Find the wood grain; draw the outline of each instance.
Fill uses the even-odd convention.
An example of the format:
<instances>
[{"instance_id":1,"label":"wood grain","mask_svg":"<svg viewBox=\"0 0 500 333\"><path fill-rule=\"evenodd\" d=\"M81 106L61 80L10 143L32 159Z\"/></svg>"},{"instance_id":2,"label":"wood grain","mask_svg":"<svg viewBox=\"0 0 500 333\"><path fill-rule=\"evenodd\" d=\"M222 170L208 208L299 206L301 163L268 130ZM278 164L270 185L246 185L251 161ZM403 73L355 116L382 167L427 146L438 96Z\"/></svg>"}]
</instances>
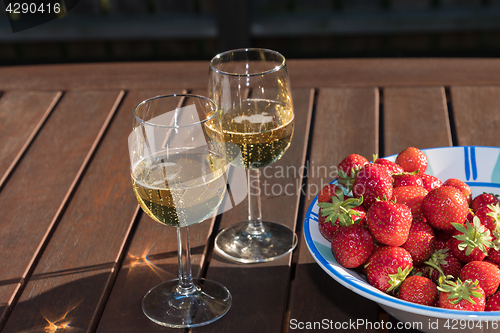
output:
<instances>
[{"instance_id":1,"label":"wood grain","mask_svg":"<svg viewBox=\"0 0 500 333\"><path fill-rule=\"evenodd\" d=\"M500 136L498 131L500 124L500 86L462 87L455 86L451 88L451 93L453 109L453 113L456 129L457 145L475 145L500 146Z\"/></svg>"},{"instance_id":2,"label":"wood grain","mask_svg":"<svg viewBox=\"0 0 500 333\"><path fill-rule=\"evenodd\" d=\"M311 202L318 193L322 186L331 182L335 178L336 166L346 156L352 153L357 153L367 157L378 152L378 115L379 97L377 88L325 88L318 91L316 109L313 122L314 128L312 135L308 162L310 174L307 178L307 190L303 201L301 223ZM306 246L304 238L301 231L298 253L294 254L296 265L295 278L292 282L289 318L298 322L319 321L326 319L335 322L346 322L360 318L372 322L378 321L378 305L350 291L335 281L315 262ZM374 331L362 327L359 331ZM329 172L318 172L324 167ZM315 330L302 330L307 333Z\"/></svg>"},{"instance_id":3,"label":"wood grain","mask_svg":"<svg viewBox=\"0 0 500 333\"><path fill-rule=\"evenodd\" d=\"M8 91L0 98L0 141L2 144L0 146L0 189L7 178L25 151L61 96L62 92L52 91Z\"/></svg>"},{"instance_id":4,"label":"wood grain","mask_svg":"<svg viewBox=\"0 0 500 333\"><path fill-rule=\"evenodd\" d=\"M2 205L2 227L0 231L0 239L4 240L0 245L2 270L0 272L0 280L4 282L0 287L1 321L2 327L9 313L11 305L17 301L26 281L51 235L65 205L96 146L96 142L106 127L109 117L120 98L119 91L98 92L94 90L83 92L69 92L64 96L23 157L0 193L0 201Z\"/></svg>"},{"instance_id":5,"label":"wood grain","mask_svg":"<svg viewBox=\"0 0 500 333\"><path fill-rule=\"evenodd\" d=\"M93 329L100 317L100 312L106 301L107 291L113 281L112 276L135 217L137 202L130 190L128 155L126 143L130 129L132 110L121 110L122 112L115 117L103 140L99 140L99 147L64 212L50 240L3 331L8 332L28 331L42 327L50 330L50 323L61 326L65 322L73 328ZM87 112L83 104L72 112ZM103 110L113 116L118 104L113 109ZM108 223L114 220L124 223ZM83 202L93 203L83 206Z\"/></svg>"},{"instance_id":6,"label":"wood grain","mask_svg":"<svg viewBox=\"0 0 500 333\"><path fill-rule=\"evenodd\" d=\"M287 61L292 85L296 88L345 87L420 86L497 85L500 74L500 59L437 58L401 59L375 59L291 59ZM175 89L188 87L194 89L207 87L208 61L179 61L175 62L158 62L75 64L35 66L22 66L0 67L0 90L27 89L51 89L60 90L83 89Z\"/></svg>"},{"instance_id":7,"label":"wood grain","mask_svg":"<svg viewBox=\"0 0 500 333\"><path fill-rule=\"evenodd\" d=\"M384 144L383 151L386 156L398 153L407 148L412 146L420 149L439 146L452 146L452 141L444 87L412 87L396 88L390 87L384 89L383 108L383 142Z\"/></svg>"}]
</instances>

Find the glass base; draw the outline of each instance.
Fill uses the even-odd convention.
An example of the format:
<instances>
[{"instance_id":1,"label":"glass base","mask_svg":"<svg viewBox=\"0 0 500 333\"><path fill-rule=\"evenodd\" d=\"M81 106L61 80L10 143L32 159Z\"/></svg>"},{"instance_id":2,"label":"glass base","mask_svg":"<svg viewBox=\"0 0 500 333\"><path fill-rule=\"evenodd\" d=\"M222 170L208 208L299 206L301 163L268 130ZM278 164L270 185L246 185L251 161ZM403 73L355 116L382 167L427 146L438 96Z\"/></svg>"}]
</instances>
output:
<instances>
[{"instance_id":1,"label":"glass base","mask_svg":"<svg viewBox=\"0 0 500 333\"><path fill-rule=\"evenodd\" d=\"M234 261L242 263L255 263L271 261L279 258L291 252L297 246L297 236L291 229L284 225L272 222L262 222L264 230L261 234L248 232L248 228L250 224L249 222L241 222L233 226L222 230L217 236L215 240L215 248L218 253L225 258Z\"/></svg>"},{"instance_id":2,"label":"glass base","mask_svg":"<svg viewBox=\"0 0 500 333\"><path fill-rule=\"evenodd\" d=\"M183 294L177 292L178 283L178 279L162 283L149 291L144 297L142 303L142 309L144 313L149 319L158 324L166 327L179 328L184 328L197 327L209 324L224 316L230 308L232 303L232 298L230 292L222 285L216 282L203 279L193 279L197 290L194 294Z\"/></svg>"}]
</instances>

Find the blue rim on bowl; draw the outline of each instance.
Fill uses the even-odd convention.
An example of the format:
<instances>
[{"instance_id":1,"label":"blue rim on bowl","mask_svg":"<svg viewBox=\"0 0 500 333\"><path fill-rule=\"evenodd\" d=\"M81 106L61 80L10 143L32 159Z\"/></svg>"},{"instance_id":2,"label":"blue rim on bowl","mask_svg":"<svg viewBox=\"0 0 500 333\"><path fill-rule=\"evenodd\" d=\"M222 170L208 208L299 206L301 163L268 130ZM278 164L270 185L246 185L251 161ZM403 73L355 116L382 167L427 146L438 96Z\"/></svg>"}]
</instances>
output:
<instances>
[{"instance_id":1,"label":"blue rim on bowl","mask_svg":"<svg viewBox=\"0 0 500 333\"><path fill-rule=\"evenodd\" d=\"M356 271L344 268L337 263L331 251L329 243L319 232L318 223L317 195L308 208L304 222L304 235L308 249L315 260L331 277L348 289L377 303L408 312L431 317L447 319L461 319L487 321L499 319L499 312L481 312L453 310L420 305L402 300L382 292L368 284ZM500 194L500 147L470 146L455 146L451 147L432 148L421 150L428 156L429 164L426 173L433 175L444 181L449 178L457 178L467 183L471 188L473 197L484 192ZM385 158L394 161L396 154Z\"/></svg>"}]
</instances>

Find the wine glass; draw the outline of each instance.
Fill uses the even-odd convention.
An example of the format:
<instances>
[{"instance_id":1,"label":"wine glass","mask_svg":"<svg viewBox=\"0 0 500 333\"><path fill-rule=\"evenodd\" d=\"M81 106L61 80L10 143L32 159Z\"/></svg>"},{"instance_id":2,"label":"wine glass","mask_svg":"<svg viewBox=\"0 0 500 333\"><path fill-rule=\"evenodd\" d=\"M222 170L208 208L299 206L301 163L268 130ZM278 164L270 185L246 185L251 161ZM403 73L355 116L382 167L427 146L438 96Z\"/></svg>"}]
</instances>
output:
<instances>
[{"instance_id":1,"label":"wine glass","mask_svg":"<svg viewBox=\"0 0 500 333\"><path fill-rule=\"evenodd\" d=\"M282 257L293 250L297 243L296 234L287 226L274 222L262 221L259 178L261 169L273 163L282 157L291 143L294 127L294 118L292 96L284 57L279 53L271 50L254 48L231 50L217 55L210 61L209 82L209 96L219 106L228 160L233 165L247 170L248 201L248 221L241 222L221 231L215 239L215 248L224 258L243 263L267 262Z\"/></svg>"},{"instance_id":2,"label":"wine glass","mask_svg":"<svg viewBox=\"0 0 500 333\"><path fill-rule=\"evenodd\" d=\"M133 130L128 139L133 189L141 208L155 221L176 228L178 245L178 279L165 282L151 289L143 298L142 309L146 316L157 324L169 327L182 328L202 326L212 322L223 316L231 307L232 297L228 290L219 283L192 277L190 257L188 226L199 223L212 216L223 199L226 191L226 161L221 128L220 115L214 102L202 96L184 94L160 96L143 101L135 108L134 115Z\"/></svg>"}]
</instances>

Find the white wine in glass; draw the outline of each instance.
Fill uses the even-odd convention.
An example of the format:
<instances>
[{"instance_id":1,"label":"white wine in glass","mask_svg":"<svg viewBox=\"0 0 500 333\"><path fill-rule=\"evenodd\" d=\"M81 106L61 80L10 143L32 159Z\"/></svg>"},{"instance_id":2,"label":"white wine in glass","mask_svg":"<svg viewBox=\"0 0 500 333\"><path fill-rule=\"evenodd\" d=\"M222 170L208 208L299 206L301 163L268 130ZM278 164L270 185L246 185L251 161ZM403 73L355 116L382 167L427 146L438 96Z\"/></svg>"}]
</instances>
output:
<instances>
[{"instance_id":1,"label":"white wine in glass","mask_svg":"<svg viewBox=\"0 0 500 333\"><path fill-rule=\"evenodd\" d=\"M209 96L220 107L222 127L228 160L233 165L247 170L248 220L236 224L220 232L215 241L215 248L224 258L243 263L252 263L269 261L282 257L294 249L297 243L297 238L293 230L282 224L262 220L259 178L259 169L271 165L283 156L291 143L294 130L294 119L293 104L285 58L279 52L263 49L239 49L225 52L217 55L210 61Z\"/></svg>"},{"instance_id":2,"label":"white wine in glass","mask_svg":"<svg viewBox=\"0 0 500 333\"><path fill-rule=\"evenodd\" d=\"M178 328L196 327L208 324L222 317L230 308L232 301L231 295L225 287L216 282L192 277L190 257L188 226L201 222L213 215L223 200L226 192L226 174L227 166L220 117L216 104L209 99L201 96L187 94L159 96L144 101L135 108L134 115L133 130L128 139L133 190L143 211L156 221L170 227L175 227L178 243L178 279L167 281L151 289L143 298L142 309L146 316L154 322L163 326Z\"/></svg>"},{"instance_id":3,"label":"white wine in glass","mask_svg":"<svg viewBox=\"0 0 500 333\"><path fill-rule=\"evenodd\" d=\"M225 141L228 143L228 159L232 161L234 165L248 169L255 168L261 168L269 165L281 158L289 146L293 135L294 125L294 115L291 109L275 101L260 99L247 99L236 108L229 110L222 115L222 123Z\"/></svg>"},{"instance_id":4,"label":"white wine in glass","mask_svg":"<svg viewBox=\"0 0 500 333\"><path fill-rule=\"evenodd\" d=\"M132 179L134 192L143 210L156 221L170 226L183 227L198 223L203 221L212 215L223 199L226 187L224 168L216 168L213 164L214 155L200 149L190 150L183 152L163 153L141 161L133 168Z\"/></svg>"}]
</instances>

